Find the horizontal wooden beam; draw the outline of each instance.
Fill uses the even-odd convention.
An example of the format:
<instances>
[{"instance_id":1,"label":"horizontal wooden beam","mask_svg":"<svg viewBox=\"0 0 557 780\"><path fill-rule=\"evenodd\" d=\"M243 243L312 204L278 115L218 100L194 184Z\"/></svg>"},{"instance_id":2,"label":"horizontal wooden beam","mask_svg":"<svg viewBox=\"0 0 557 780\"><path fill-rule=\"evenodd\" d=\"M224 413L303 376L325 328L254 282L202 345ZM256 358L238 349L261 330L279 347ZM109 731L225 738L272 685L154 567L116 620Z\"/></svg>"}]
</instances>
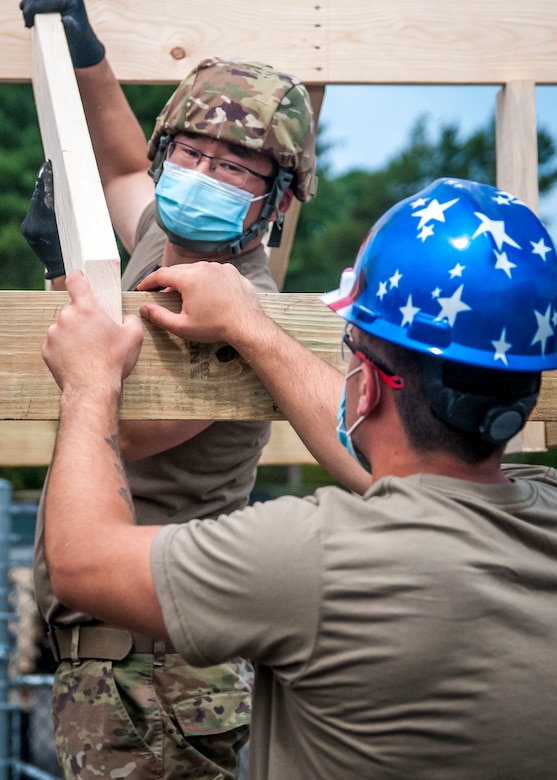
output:
<instances>
[{"instance_id":1,"label":"horizontal wooden beam","mask_svg":"<svg viewBox=\"0 0 557 780\"><path fill-rule=\"evenodd\" d=\"M122 410L123 419L283 419L283 416L248 365L225 344L188 344L144 321L145 339L138 364L126 382ZM0 331L0 420L54 420L58 418L59 391L40 355L47 329L67 299L67 293L0 291L0 310L3 316ZM327 362L344 371L339 350L343 321L321 303L317 294L259 294L262 308L290 334ZM557 418L557 372L549 372L543 376L541 396L530 419L556 422ZM174 293L134 293L123 293L123 313L138 313L139 307L146 299L154 300L175 311L179 310L179 296Z\"/></svg>"},{"instance_id":2,"label":"horizontal wooden beam","mask_svg":"<svg viewBox=\"0 0 557 780\"><path fill-rule=\"evenodd\" d=\"M247 364L225 344L210 345L188 344L144 321L145 339L138 365L126 382L121 417L128 419L280 419L282 415ZM0 291L0 310L3 316L0 331L0 420L53 420L58 418L59 391L40 355L47 329L67 299L66 293L15 291ZM320 302L317 294L259 295L264 310L292 335L333 365L341 368L340 347L342 321ZM180 304L177 294L133 292L122 295L124 313L138 313L140 304L149 297L178 312Z\"/></svg>"},{"instance_id":3,"label":"horizontal wooden beam","mask_svg":"<svg viewBox=\"0 0 557 780\"><path fill-rule=\"evenodd\" d=\"M57 421L31 420L0 420L0 466L7 467L36 466L44 466L49 464L52 457L57 429ZM270 440L264 448L259 464L263 466L316 464L315 460L296 433L287 421L272 421Z\"/></svg>"},{"instance_id":4,"label":"horizontal wooden beam","mask_svg":"<svg viewBox=\"0 0 557 780\"><path fill-rule=\"evenodd\" d=\"M233 55L262 61L296 74L308 84L346 83L409 84L500 84L517 79L529 79L541 84L557 84L557 44L554 0L457 0L409 2L405 0L281 0L260 0L256 4L247 0L189 0L186 11L182 0L133 0L90 0L87 5L92 24L106 48L117 77L125 82L176 83L202 58L216 54ZM0 80L31 80L30 34L23 26L18 0L5 0L0 5Z\"/></svg>"}]
</instances>

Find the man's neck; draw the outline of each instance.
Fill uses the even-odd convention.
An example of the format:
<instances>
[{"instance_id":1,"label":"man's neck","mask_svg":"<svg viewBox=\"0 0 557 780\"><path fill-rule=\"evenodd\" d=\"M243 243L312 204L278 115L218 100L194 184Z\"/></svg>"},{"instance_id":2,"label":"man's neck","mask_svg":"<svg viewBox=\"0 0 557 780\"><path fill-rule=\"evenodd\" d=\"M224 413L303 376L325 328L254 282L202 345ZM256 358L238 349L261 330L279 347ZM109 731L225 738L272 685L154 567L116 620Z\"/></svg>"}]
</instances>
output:
<instances>
[{"instance_id":1,"label":"man's neck","mask_svg":"<svg viewBox=\"0 0 557 780\"><path fill-rule=\"evenodd\" d=\"M255 249L261 242L260 236L251 243L238 255L234 255L230 252L226 252L211 254L202 254L186 250L172 243L167 239L163 253L162 265L167 267L178 264L189 264L201 261L226 263L232 261L236 258L242 256Z\"/></svg>"},{"instance_id":2,"label":"man's neck","mask_svg":"<svg viewBox=\"0 0 557 780\"><path fill-rule=\"evenodd\" d=\"M405 477L415 474L434 474L484 484L500 484L508 481L501 469L501 453L497 452L479 463L469 463L443 450L420 452L410 446L401 426L398 416L381 417L367 420L362 424L362 431L357 443L363 453L369 460L372 466L374 481L387 476ZM367 440L368 447L359 446Z\"/></svg>"}]
</instances>

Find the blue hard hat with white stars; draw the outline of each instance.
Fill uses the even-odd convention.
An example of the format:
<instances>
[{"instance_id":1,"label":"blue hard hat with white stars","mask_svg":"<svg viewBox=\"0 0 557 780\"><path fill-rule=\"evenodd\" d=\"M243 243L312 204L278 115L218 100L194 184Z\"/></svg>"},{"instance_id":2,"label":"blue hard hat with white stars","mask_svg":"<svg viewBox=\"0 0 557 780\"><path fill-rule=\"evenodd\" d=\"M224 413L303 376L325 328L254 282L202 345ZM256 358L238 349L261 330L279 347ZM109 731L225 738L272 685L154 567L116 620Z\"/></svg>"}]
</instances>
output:
<instances>
[{"instance_id":1,"label":"blue hard hat with white stars","mask_svg":"<svg viewBox=\"0 0 557 780\"><path fill-rule=\"evenodd\" d=\"M354 268L344 271L339 288L322 296L322 300L344 319L366 332L411 349L463 363L497 369L534 372L557 368L557 258L551 238L538 217L519 199L494 187L463 179L441 178L415 195L397 204L382 216L370 231L359 251Z\"/></svg>"}]
</instances>

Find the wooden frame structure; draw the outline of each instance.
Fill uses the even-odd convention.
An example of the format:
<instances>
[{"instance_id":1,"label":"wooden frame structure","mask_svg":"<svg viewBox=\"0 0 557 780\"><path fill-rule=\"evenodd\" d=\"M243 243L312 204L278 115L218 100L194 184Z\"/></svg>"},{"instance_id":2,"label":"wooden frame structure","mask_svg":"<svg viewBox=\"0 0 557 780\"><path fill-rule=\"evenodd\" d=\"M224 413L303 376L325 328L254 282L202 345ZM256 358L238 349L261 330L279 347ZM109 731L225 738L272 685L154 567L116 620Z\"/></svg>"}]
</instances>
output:
<instances>
[{"instance_id":1,"label":"wooden frame structure","mask_svg":"<svg viewBox=\"0 0 557 780\"><path fill-rule=\"evenodd\" d=\"M118 78L125 82L176 84L199 59L218 53L266 61L297 74L310 88L314 105L318 109L326 84L500 84L496 109L497 183L537 209L538 193L535 85L557 84L557 11L552 0L479 0L411 3L406 0L300 0L261 0L257 3L191 0L186 6L179 0L134 0L88 0L88 12ZM0 81L33 81L45 151L56 169L58 214L64 214L60 229L66 267L82 266L106 309L118 320L121 309L118 261L94 159L87 147L86 127L76 108L78 98L59 16L44 16L32 32L24 29L17 0L6 0L0 9ZM127 384L122 414L128 418L183 417L237 417L279 419L280 413L242 360L219 361L219 345L210 345L201 356L146 325L148 334L139 365ZM40 358L39 346L64 297L53 293L2 292L0 342L0 464L48 463L57 416L58 392ZM264 296L264 306L281 324L334 364L337 358L341 322L317 302L317 296ZM513 449L540 449L557 444L557 380L548 374L532 422L513 443ZM270 258L279 281L283 276L297 216L295 211L290 218L285 249ZM312 460L297 444L289 457L282 425L282 463ZM141 293L126 293L123 297L125 311L137 311ZM181 388L188 372L188 396ZM222 396L222 387L230 388L230 399ZM162 394L160 376L169 379Z\"/></svg>"}]
</instances>

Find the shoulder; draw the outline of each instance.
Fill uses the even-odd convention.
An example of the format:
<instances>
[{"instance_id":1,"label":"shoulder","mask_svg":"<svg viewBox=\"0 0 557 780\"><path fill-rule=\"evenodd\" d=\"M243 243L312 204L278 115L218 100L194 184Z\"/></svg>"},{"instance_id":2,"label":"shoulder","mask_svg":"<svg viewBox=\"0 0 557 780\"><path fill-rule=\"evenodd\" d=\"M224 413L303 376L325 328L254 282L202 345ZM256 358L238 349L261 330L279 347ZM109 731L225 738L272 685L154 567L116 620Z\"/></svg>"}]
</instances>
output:
<instances>
[{"instance_id":1,"label":"shoulder","mask_svg":"<svg viewBox=\"0 0 557 780\"><path fill-rule=\"evenodd\" d=\"M502 469L503 473L511 479L524 479L529 481L541 483L557 489L557 469L547 466L532 464L503 464Z\"/></svg>"},{"instance_id":2,"label":"shoulder","mask_svg":"<svg viewBox=\"0 0 557 780\"><path fill-rule=\"evenodd\" d=\"M254 249L233 259L231 264L235 265L239 272L252 283L258 292L265 293L274 293L278 292L278 288L271 274L269 263L269 259L264 246L261 244Z\"/></svg>"},{"instance_id":3,"label":"shoulder","mask_svg":"<svg viewBox=\"0 0 557 780\"><path fill-rule=\"evenodd\" d=\"M157 224L155 218L155 203L153 200L143 211L139 220L135 238L134 249L122 276L122 290L134 290L141 279L152 270L154 265L160 264L167 238L165 234Z\"/></svg>"}]
</instances>

